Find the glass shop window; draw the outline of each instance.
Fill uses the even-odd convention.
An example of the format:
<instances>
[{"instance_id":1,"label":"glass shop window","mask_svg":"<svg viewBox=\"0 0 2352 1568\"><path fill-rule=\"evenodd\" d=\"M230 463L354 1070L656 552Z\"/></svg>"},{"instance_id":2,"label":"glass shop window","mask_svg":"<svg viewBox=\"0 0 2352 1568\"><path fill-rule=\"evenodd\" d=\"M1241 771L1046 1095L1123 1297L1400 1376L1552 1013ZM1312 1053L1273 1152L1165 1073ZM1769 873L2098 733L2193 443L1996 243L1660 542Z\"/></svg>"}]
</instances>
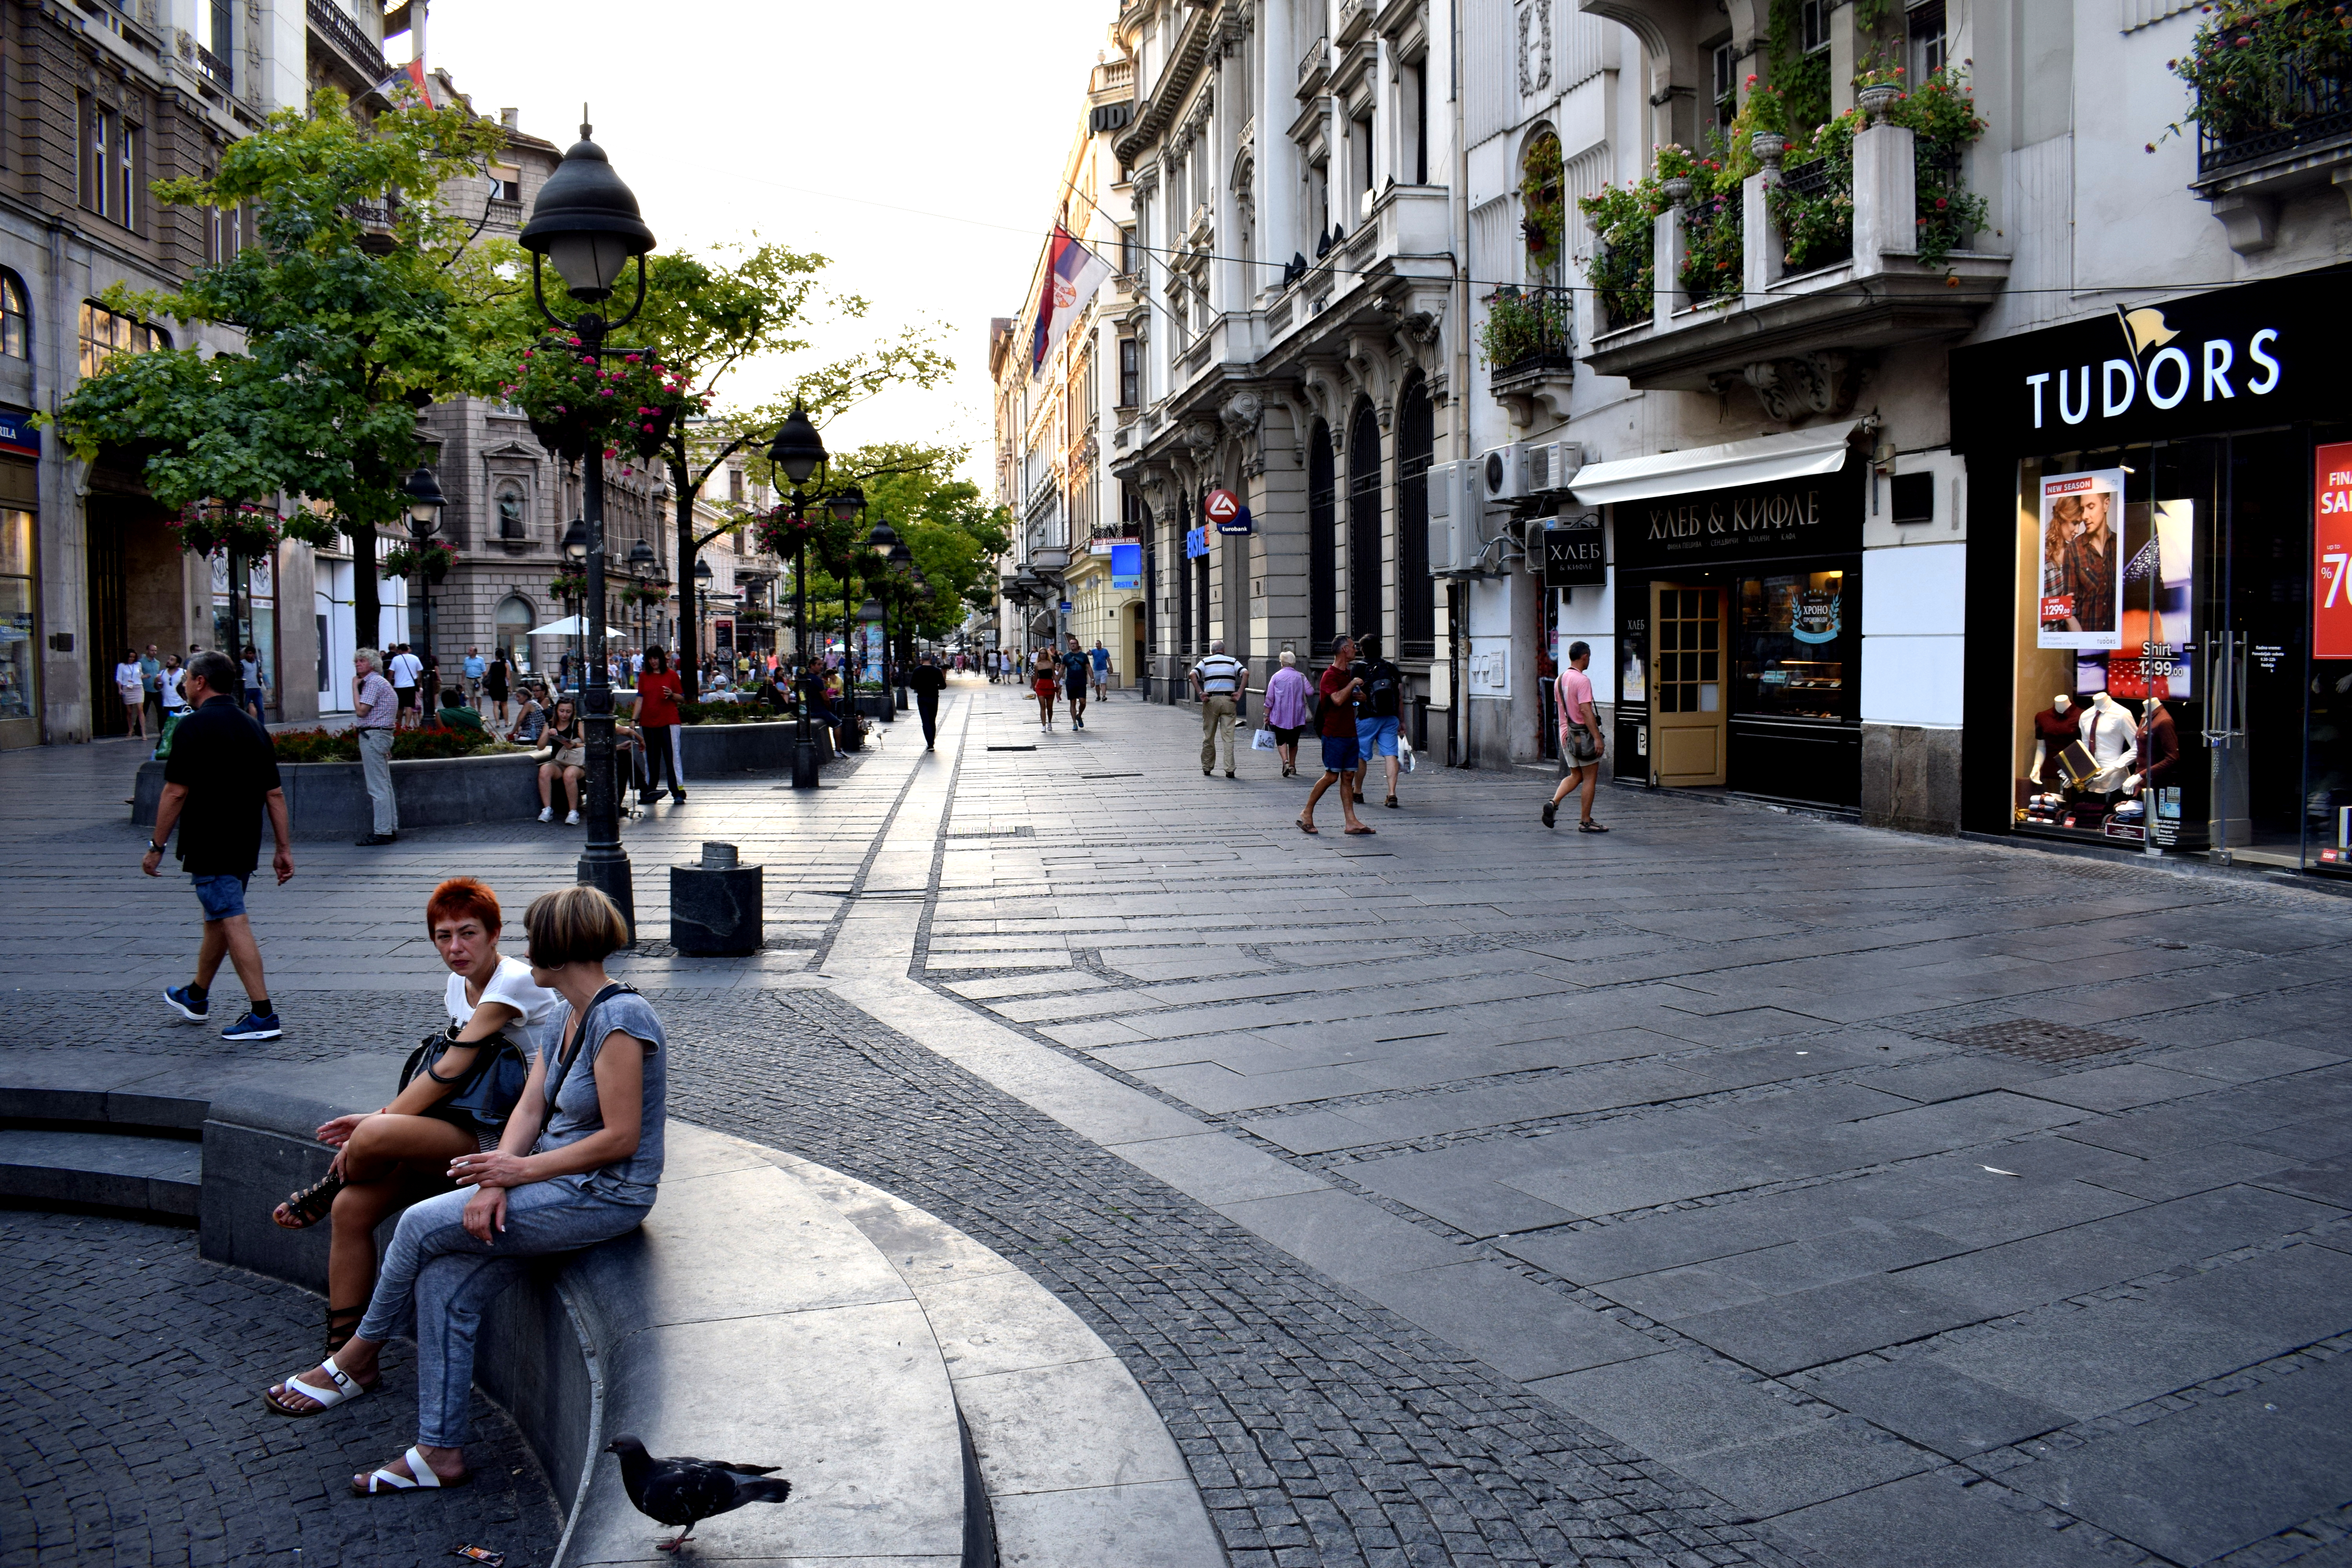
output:
<instances>
[{"instance_id":1,"label":"glass shop window","mask_svg":"<svg viewBox=\"0 0 2352 1568\"><path fill-rule=\"evenodd\" d=\"M1852 721L1857 717L1860 574L1848 569L1748 575L1739 579L1733 712L1758 716Z\"/></svg>"}]
</instances>

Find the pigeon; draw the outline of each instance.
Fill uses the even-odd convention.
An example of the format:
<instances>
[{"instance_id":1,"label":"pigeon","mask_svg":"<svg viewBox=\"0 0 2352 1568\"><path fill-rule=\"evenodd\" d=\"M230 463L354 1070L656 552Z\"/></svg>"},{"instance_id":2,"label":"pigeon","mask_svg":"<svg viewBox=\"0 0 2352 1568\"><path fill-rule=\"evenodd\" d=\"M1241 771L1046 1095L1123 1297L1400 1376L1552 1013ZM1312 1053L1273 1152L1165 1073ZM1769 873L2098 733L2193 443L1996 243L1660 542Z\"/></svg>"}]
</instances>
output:
<instances>
[{"instance_id":1,"label":"pigeon","mask_svg":"<svg viewBox=\"0 0 2352 1568\"><path fill-rule=\"evenodd\" d=\"M638 1437L625 1434L616 1436L604 1451L619 1455L623 1481L634 1507L661 1524L684 1527L675 1540L656 1542L657 1550L675 1552L682 1548L696 1523L755 1501L782 1503L792 1494L791 1481L770 1478L778 1467L751 1465L683 1457L653 1458Z\"/></svg>"}]
</instances>

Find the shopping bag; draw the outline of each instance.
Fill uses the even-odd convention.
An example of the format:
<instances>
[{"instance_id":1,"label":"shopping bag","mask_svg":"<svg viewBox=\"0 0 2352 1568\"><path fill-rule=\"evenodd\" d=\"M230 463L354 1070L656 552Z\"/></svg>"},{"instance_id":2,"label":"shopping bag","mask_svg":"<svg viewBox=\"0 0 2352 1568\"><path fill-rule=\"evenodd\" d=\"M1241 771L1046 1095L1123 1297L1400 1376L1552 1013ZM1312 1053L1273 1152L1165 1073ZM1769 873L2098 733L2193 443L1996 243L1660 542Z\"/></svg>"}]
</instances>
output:
<instances>
[{"instance_id":1,"label":"shopping bag","mask_svg":"<svg viewBox=\"0 0 2352 1568\"><path fill-rule=\"evenodd\" d=\"M1276 741L1272 730L1261 728L1255 731L1251 739L1250 749L1254 751L1273 751L1276 749Z\"/></svg>"},{"instance_id":2,"label":"shopping bag","mask_svg":"<svg viewBox=\"0 0 2352 1568\"><path fill-rule=\"evenodd\" d=\"M1399 735L1399 752L1401 770L1405 773L1412 773L1415 767L1416 754L1409 737Z\"/></svg>"}]
</instances>

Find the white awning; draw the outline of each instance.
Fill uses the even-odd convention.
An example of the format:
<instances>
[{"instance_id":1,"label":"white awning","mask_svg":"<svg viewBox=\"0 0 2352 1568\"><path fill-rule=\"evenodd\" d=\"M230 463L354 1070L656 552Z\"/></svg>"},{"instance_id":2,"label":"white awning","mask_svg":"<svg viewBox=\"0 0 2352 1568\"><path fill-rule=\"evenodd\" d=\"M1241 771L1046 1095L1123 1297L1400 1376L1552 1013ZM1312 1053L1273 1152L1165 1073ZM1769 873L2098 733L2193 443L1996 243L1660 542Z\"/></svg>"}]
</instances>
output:
<instances>
[{"instance_id":1,"label":"white awning","mask_svg":"<svg viewBox=\"0 0 2352 1568\"><path fill-rule=\"evenodd\" d=\"M1572 494L1580 503L1593 505L1635 500L1664 495L1733 488L1834 472L1847 461L1850 437L1862 422L1854 418L1819 427L1636 458L1587 465L1571 480Z\"/></svg>"},{"instance_id":2,"label":"white awning","mask_svg":"<svg viewBox=\"0 0 2352 1568\"><path fill-rule=\"evenodd\" d=\"M527 635L532 637L584 637L589 629L585 618L577 615L531 629ZM624 637L624 631L609 628L606 635L608 640Z\"/></svg>"}]
</instances>

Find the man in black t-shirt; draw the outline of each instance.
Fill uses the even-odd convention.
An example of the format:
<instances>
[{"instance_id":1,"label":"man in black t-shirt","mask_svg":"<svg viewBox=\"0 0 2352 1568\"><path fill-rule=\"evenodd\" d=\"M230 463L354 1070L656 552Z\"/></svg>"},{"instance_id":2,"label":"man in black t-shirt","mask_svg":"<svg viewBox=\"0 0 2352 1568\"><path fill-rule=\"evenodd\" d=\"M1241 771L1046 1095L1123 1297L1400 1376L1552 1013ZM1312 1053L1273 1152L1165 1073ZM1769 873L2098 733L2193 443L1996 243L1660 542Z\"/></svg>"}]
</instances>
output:
<instances>
[{"instance_id":1,"label":"man in black t-shirt","mask_svg":"<svg viewBox=\"0 0 2352 1568\"><path fill-rule=\"evenodd\" d=\"M225 956L230 961L249 998L247 1011L221 1035L230 1041L277 1039L283 1032L268 994L262 963L245 910L245 889L258 860L261 822L265 809L276 842L273 868L281 885L294 874L289 818L268 733L236 704L239 677L236 664L221 652L205 652L190 660L184 676L183 691L195 709L174 728L155 826L141 869L157 877L165 845L176 824L179 857L205 913L205 924L194 976L190 985L166 988L164 1000L192 1023L209 1016L208 989Z\"/></svg>"},{"instance_id":2,"label":"man in black t-shirt","mask_svg":"<svg viewBox=\"0 0 2352 1568\"><path fill-rule=\"evenodd\" d=\"M1356 721L1361 765L1354 779L1354 801L1360 804L1364 800L1363 784L1379 761L1385 759L1387 773L1386 806L1398 807L1397 789L1401 768L1400 747L1402 704L1405 679L1396 665L1381 657L1376 637L1359 638L1360 658L1355 668L1364 685Z\"/></svg>"},{"instance_id":3,"label":"man in black t-shirt","mask_svg":"<svg viewBox=\"0 0 2352 1568\"><path fill-rule=\"evenodd\" d=\"M935 750L936 726L940 698L946 683L945 672L939 666L935 656L928 652L922 655L920 664L908 675L907 684L913 691L926 742L926 751Z\"/></svg>"}]
</instances>

